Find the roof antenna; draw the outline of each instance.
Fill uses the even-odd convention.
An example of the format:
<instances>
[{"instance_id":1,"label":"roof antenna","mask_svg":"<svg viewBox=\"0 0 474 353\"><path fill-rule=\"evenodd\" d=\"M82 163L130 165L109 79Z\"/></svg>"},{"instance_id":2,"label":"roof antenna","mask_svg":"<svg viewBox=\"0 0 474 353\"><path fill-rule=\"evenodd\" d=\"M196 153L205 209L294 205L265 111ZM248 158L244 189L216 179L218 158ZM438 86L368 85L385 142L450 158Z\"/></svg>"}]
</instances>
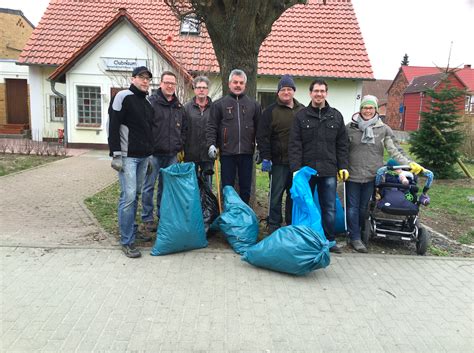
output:
<instances>
[{"instance_id":1,"label":"roof antenna","mask_svg":"<svg viewBox=\"0 0 474 353\"><path fill-rule=\"evenodd\" d=\"M449 71L449 67L451 55L453 45L453 41L451 41L449 52L448 59L448 61L446 69L446 73L450 72Z\"/></svg>"}]
</instances>

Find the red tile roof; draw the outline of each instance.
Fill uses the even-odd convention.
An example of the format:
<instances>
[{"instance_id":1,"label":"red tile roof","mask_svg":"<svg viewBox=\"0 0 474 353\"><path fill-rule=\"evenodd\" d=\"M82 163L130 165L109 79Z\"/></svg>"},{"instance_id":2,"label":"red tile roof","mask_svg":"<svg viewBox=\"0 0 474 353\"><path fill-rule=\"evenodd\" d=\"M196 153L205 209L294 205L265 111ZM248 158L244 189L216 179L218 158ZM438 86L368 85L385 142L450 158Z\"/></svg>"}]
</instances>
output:
<instances>
[{"instance_id":1,"label":"red tile roof","mask_svg":"<svg viewBox=\"0 0 474 353\"><path fill-rule=\"evenodd\" d=\"M436 67L429 67L409 66L401 66L401 70L402 70L406 78L409 83L412 82L413 78L420 76L422 76L440 73L441 70L444 70Z\"/></svg>"},{"instance_id":2,"label":"red tile roof","mask_svg":"<svg viewBox=\"0 0 474 353\"><path fill-rule=\"evenodd\" d=\"M455 72L456 75L461 81L465 86L468 92L474 92L474 69L471 68L470 65L466 65L465 67Z\"/></svg>"},{"instance_id":3,"label":"red tile roof","mask_svg":"<svg viewBox=\"0 0 474 353\"><path fill-rule=\"evenodd\" d=\"M190 72L220 72L206 28L202 28L200 36L179 34L180 24L163 1L121 0L81 1L73 0L52 0L21 54L19 62L25 64L49 65L56 66L61 65L83 46L112 20L120 8L125 8L132 18L138 23L181 64ZM348 78L373 79L373 73L353 7L350 0L327 0L325 5L319 0L308 0L308 5L296 5L287 10L274 24L271 33L262 45L260 52L258 74L279 76L285 73L290 73L298 77L313 76Z\"/></svg>"}]
</instances>

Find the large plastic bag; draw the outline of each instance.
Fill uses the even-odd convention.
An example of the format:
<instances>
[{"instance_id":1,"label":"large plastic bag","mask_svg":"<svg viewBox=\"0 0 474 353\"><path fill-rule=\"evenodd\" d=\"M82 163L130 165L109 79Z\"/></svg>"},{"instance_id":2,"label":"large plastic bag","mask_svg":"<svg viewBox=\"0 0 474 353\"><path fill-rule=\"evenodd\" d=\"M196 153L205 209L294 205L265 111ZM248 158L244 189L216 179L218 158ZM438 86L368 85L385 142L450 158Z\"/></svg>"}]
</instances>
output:
<instances>
[{"instance_id":1,"label":"large plastic bag","mask_svg":"<svg viewBox=\"0 0 474 353\"><path fill-rule=\"evenodd\" d=\"M317 171L307 166L301 168L293 179L293 182L290 191L293 202L292 213L292 225L305 225L310 227L318 234L324 235L322 224L320 208L316 206L314 198L309 185L309 181L312 176L317 174Z\"/></svg>"},{"instance_id":2,"label":"large plastic bag","mask_svg":"<svg viewBox=\"0 0 474 353\"><path fill-rule=\"evenodd\" d=\"M215 220L211 226L211 230L221 230L225 235L228 242L236 253L242 255L247 249L249 247L256 244L259 230L258 221L255 213L247 204L242 201L237 193L232 186L227 185L223 188L224 206L224 212Z\"/></svg>"},{"instance_id":3,"label":"large plastic bag","mask_svg":"<svg viewBox=\"0 0 474 353\"><path fill-rule=\"evenodd\" d=\"M291 225L279 229L255 245L247 249L241 259L253 265L276 271L297 275L303 275L320 268L326 268L330 263L330 259L329 248L334 245L334 242L330 242L324 237L323 233L318 233L308 226L297 226Z\"/></svg>"},{"instance_id":4,"label":"large plastic bag","mask_svg":"<svg viewBox=\"0 0 474 353\"><path fill-rule=\"evenodd\" d=\"M157 236L155 244L151 251L151 255L160 255L206 247L208 244L204 227L203 216L201 208L198 185L195 171L194 162L175 164L160 170L163 181L163 191L161 203L161 216L157 232Z\"/></svg>"},{"instance_id":5,"label":"large plastic bag","mask_svg":"<svg viewBox=\"0 0 474 353\"><path fill-rule=\"evenodd\" d=\"M346 232L346 230L344 218L344 209L337 193L336 191L336 203L335 208L336 206L335 227L335 234L342 234ZM321 214L321 207L319 202L319 198L317 190L317 185L316 185L314 193L314 202L320 214Z\"/></svg>"},{"instance_id":6,"label":"large plastic bag","mask_svg":"<svg viewBox=\"0 0 474 353\"><path fill-rule=\"evenodd\" d=\"M209 185L201 175L198 180L200 195L201 206L203 215L205 231L207 233L212 222L218 217L219 213L218 205L218 201L216 197L213 193Z\"/></svg>"}]
</instances>

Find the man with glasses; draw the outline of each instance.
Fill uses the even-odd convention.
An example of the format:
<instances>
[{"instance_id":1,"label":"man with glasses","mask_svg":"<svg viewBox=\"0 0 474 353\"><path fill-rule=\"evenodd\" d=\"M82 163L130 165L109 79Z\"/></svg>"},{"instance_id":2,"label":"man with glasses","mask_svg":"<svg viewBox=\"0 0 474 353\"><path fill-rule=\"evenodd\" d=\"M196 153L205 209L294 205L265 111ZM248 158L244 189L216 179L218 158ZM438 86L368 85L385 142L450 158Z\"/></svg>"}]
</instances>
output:
<instances>
[{"instance_id":1,"label":"man with glasses","mask_svg":"<svg viewBox=\"0 0 474 353\"><path fill-rule=\"evenodd\" d=\"M220 151L221 173L222 186L230 185L234 186L236 174L238 172L240 198L248 205L250 198L253 162L253 156L255 149L255 137L258 123L261 112L261 108L258 102L244 93L246 87L247 77L244 71L235 68L229 75L229 94L219 99L212 105L210 118L207 127L206 135L209 157L213 159L217 158L217 147Z\"/></svg>"},{"instance_id":2,"label":"man with glasses","mask_svg":"<svg viewBox=\"0 0 474 353\"><path fill-rule=\"evenodd\" d=\"M161 76L160 86L156 93L149 98L154 111L153 124L153 154L150 158L153 168L151 173L147 175L143 186L142 205L142 214L143 230L146 232L155 232L157 228L157 224L154 220L154 201L153 203L155 185L158 177L158 188L156 198L156 212L158 219L160 216L160 208L163 185L162 178L159 176L160 168L165 168L173 164L177 163L177 153L183 149L183 145L185 130L184 110L176 95L177 77L173 72L168 71L164 71Z\"/></svg>"},{"instance_id":3,"label":"man with glasses","mask_svg":"<svg viewBox=\"0 0 474 353\"><path fill-rule=\"evenodd\" d=\"M290 132L296 113L305 107L294 98L296 87L292 77L284 74L278 83L276 102L267 107L263 112L262 117L258 128L257 139L260 156L263 160L262 165L262 171L270 173L271 179L269 198L270 201L267 222L268 233L272 233L280 227L283 221L282 212L282 200L284 192L286 191L285 211L285 221L287 225L291 225L292 203L290 192L292 184L292 175L289 167L288 154L288 143Z\"/></svg>"},{"instance_id":4,"label":"man with glasses","mask_svg":"<svg viewBox=\"0 0 474 353\"><path fill-rule=\"evenodd\" d=\"M197 177L202 176L208 183L212 187L213 164L207 153L208 151L206 144L206 126L209 119L212 100L208 95L210 82L208 78L204 76L198 76L193 81L193 87L195 96L188 102L184 106L187 130L184 148L184 162L195 162Z\"/></svg>"},{"instance_id":5,"label":"man with glasses","mask_svg":"<svg viewBox=\"0 0 474 353\"><path fill-rule=\"evenodd\" d=\"M331 241L335 241L335 225L336 174L340 180L346 181L349 177L348 164L349 141L342 114L336 109L330 106L326 100L328 89L327 82L316 78L310 85L309 90L311 101L309 105L297 113L291 131L289 145L289 159L290 167L294 176L298 170L304 166L308 166L316 170L318 174L310 179L310 185L312 193L317 188L322 217L322 224L326 238ZM341 249L336 245L330 248L330 252L341 253Z\"/></svg>"},{"instance_id":6,"label":"man with glasses","mask_svg":"<svg viewBox=\"0 0 474 353\"><path fill-rule=\"evenodd\" d=\"M130 87L117 93L111 100L108 111L109 115L108 130L108 142L110 154L113 158L111 165L118 173L121 191L118 206L118 219L122 249L126 256L132 258L140 257L141 253L135 246L135 242L152 240L138 232L135 222L138 201L148 164L148 157L152 154L153 146L152 126L153 122L153 109L147 98L149 86L152 76L148 68L143 66L133 69Z\"/></svg>"}]
</instances>

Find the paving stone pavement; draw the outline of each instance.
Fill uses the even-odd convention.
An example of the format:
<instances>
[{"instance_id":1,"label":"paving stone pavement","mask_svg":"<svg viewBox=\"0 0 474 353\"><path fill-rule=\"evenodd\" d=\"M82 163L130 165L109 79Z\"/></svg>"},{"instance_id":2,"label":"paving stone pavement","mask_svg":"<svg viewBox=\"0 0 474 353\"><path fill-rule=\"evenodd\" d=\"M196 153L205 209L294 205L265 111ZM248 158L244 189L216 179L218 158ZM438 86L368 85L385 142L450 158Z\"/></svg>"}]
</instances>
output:
<instances>
[{"instance_id":1,"label":"paving stone pavement","mask_svg":"<svg viewBox=\"0 0 474 353\"><path fill-rule=\"evenodd\" d=\"M64 245L94 245L99 238L103 242L113 244L103 232L82 202L85 198L94 194L117 179L117 174L110 166L110 159L105 151L88 151L88 152L15 174L0 177L0 220L1 224L0 245L31 245L41 246Z\"/></svg>"},{"instance_id":2,"label":"paving stone pavement","mask_svg":"<svg viewBox=\"0 0 474 353\"><path fill-rule=\"evenodd\" d=\"M333 256L330 267L302 277L295 277L252 267L230 251L202 250L152 258L146 251L141 259L128 259L117 249L89 249L1 247L2 277L2 330L0 339L2 352L31 351L54 352L297 352L473 352L473 261L468 259L364 255Z\"/></svg>"},{"instance_id":3,"label":"paving stone pavement","mask_svg":"<svg viewBox=\"0 0 474 353\"><path fill-rule=\"evenodd\" d=\"M0 260L1 308L0 352L474 352L474 297L473 259L347 254L332 257L330 266L301 278L256 268L242 261L229 249L207 249L159 257L148 256L149 249L143 249L143 258L131 260L125 257L111 238L95 242L94 235L101 231L82 204L84 198L93 194L117 178L104 152L90 152L32 170L0 178Z\"/></svg>"}]
</instances>

